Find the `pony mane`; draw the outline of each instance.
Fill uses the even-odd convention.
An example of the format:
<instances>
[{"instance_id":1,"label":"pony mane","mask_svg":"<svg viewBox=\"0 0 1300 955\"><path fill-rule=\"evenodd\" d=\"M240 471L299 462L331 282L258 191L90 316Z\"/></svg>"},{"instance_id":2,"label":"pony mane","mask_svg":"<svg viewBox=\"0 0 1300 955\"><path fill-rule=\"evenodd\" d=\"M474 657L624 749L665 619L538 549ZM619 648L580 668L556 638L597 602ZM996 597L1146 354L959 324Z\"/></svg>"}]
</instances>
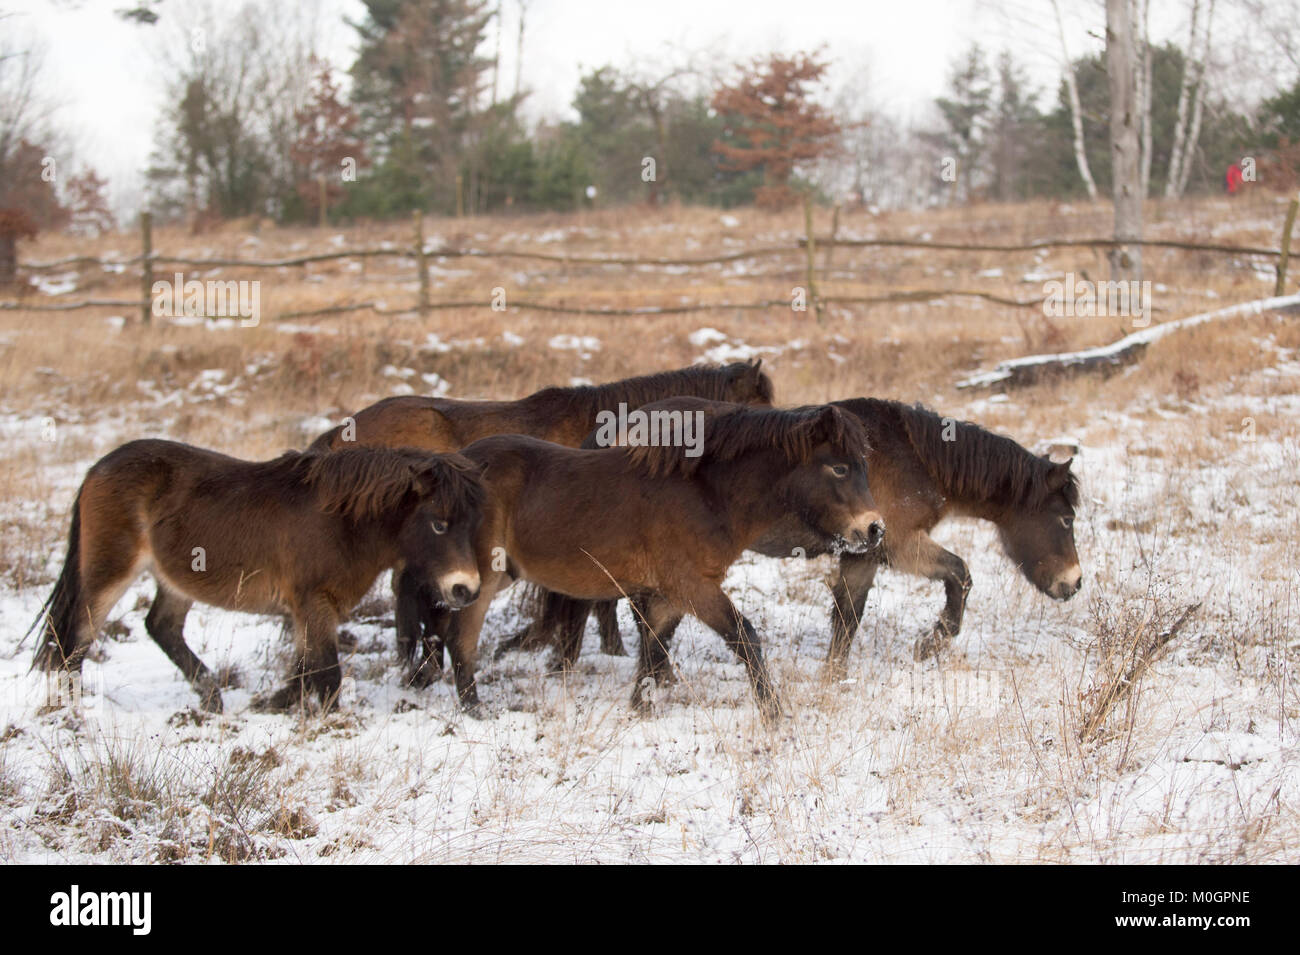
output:
<instances>
[{"instance_id":1,"label":"pony mane","mask_svg":"<svg viewBox=\"0 0 1300 955\"><path fill-rule=\"evenodd\" d=\"M292 464L301 481L315 491L318 503L325 512L341 514L354 520L382 518L405 510L413 494L419 502L429 502L452 518L482 506L484 493L474 465L459 454L435 454L417 449L355 447L326 453L304 452Z\"/></svg>"},{"instance_id":2,"label":"pony mane","mask_svg":"<svg viewBox=\"0 0 1300 955\"><path fill-rule=\"evenodd\" d=\"M901 419L908 438L929 473L951 497L989 501L997 506L1039 508L1059 489L1072 508L1078 507L1079 491L1077 476L1070 472L1064 485L1057 489L1048 482L1056 464L1031 452L1015 441L970 422L946 419L920 405L911 406L889 401ZM945 429L953 437L944 441Z\"/></svg>"},{"instance_id":3,"label":"pony mane","mask_svg":"<svg viewBox=\"0 0 1300 955\"><path fill-rule=\"evenodd\" d=\"M675 475L689 478L706 462L731 461L751 452L765 450L777 451L792 467L808 463L816 445L824 441L848 458L865 458L869 448L865 426L856 416L827 404L790 409L775 409L741 405L716 415L706 415L702 453L694 457L686 456L686 447L640 445L627 448L628 460L653 477Z\"/></svg>"},{"instance_id":4,"label":"pony mane","mask_svg":"<svg viewBox=\"0 0 1300 955\"><path fill-rule=\"evenodd\" d=\"M730 388L747 374L754 376L755 398L769 405L773 399L774 391L771 379L751 362L737 362L726 365L696 365L595 385L546 388L532 394L526 400L540 404L554 404L568 414L593 418L599 411L612 409L624 402L631 410L651 402L679 396L698 397L718 401L735 401Z\"/></svg>"}]
</instances>

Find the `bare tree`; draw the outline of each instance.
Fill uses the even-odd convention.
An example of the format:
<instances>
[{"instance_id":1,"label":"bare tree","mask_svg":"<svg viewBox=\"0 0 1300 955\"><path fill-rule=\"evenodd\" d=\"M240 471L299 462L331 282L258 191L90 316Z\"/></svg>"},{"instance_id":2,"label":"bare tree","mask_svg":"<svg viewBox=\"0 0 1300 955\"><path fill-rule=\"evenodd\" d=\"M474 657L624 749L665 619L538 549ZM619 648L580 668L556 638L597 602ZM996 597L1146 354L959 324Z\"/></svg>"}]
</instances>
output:
<instances>
[{"instance_id":1,"label":"bare tree","mask_svg":"<svg viewBox=\"0 0 1300 955\"><path fill-rule=\"evenodd\" d=\"M48 119L51 105L43 96L42 75L44 64L44 49L37 41L7 28L0 36L0 206L8 205L7 199L11 194L23 191L22 174L16 165L29 146L49 149L54 132ZM9 19L13 14L5 14L0 19Z\"/></svg>"},{"instance_id":2,"label":"bare tree","mask_svg":"<svg viewBox=\"0 0 1300 955\"><path fill-rule=\"evenodd\" d=\"M516 61L516 71L514 89L514 95L516 99L520 96L522 79L522 68L524 47L525 21L527 4L526 0L517 0L519 11L519 20L517 38Z\"/></svg>"},{"instance_id":3,"label":"bare tree","mask_svg":"<svg viewBox=\"0 0 1300 955\"><path fill-rule=\"evenodd\" d=\"M1202 40L1198 32L1201 4L1201 0L1193 0L1188 43L1180 89L1173 145L1170 156L1165 192L1166 198L1175 198L1182 195L1186 187L1198 141L1205 97L1205 74L1211 48L1211 32L1215 0L1209 0Z\"/></svg>"},{"instance_id":4,"label":"bare tree","mask_svg":"<svg viewBox=\"0 0 1300 955\"><path fill-rule=\"evenodd\" d=\"M1153 85L1153 56L1150 41L1149 16L1151 0L1134 0L1135 23L1140 23L1142 52L1141 69L1138 75L1138 105L1141 118L1141 194L1144 199L1150 195L1150 178L1153 154L1152 141Z\"/></svg>"},{"instance_id":5,"label":"bare tree","mask_svg":"<svg viewBox=\"0 0 1300 955\"><path fill-rule=\"evenodd\" d=\"M1142 238L1142 202L1139 145L1140 118L1137 114L1136 89L1135 27L1129 0L1106 0L1106 54L1110 96L1110 137L1112 164L1114 213L1114 237L1120 244L1111 251L1111 275L1115 281L1142 280L1141 246L1131 243Z\"/></svg>"},{"instance_id":6,"label":"bare tree","mask_svg":"<svg viewBox=\"0 0 1300 955\"><path fill-rule=\"evenodd\" d=\"M1073 65L1067 45L1064 25L1059 0L1051 0L1055 13L1062 58L1062 68L1070 107L1073 135L1073 145L1076 163L1090 200L1095 201L1098 197L1097 187L1091 172L1085 148L1082 120L1082 109Z\"/></svg>"},{"instance_id":7,"label":"bare tree","mask_svg":"<svg viewBox=\"0 0 1300 955\"><path fill-rule=\"evenodd\" d=\"M310 99L318 42L318 3L312 2L291 5L262 0L245 3L235 17L206 0L170 12L153 41L166 86L168 106L159 137L156 162L150 175L156 187L184 183L183 204L192 228L198 227L202 217L278 212L276 205L295 193L298 164L291 155L298 132L298 116Z\"/></svg>"}]
</instances>

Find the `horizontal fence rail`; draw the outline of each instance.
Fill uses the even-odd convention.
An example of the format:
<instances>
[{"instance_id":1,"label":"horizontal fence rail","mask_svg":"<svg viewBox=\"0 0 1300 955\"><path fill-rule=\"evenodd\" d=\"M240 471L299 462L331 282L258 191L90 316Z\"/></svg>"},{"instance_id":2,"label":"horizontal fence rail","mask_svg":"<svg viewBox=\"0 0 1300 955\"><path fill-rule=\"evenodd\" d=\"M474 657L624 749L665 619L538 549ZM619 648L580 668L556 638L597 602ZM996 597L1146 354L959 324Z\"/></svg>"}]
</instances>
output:
<instances>
[{"instance_id":1,"label":"horizontal fence rail","mask_svg":"<svg viewBox=\"0 0 1300 955\"><path fill-rule=\"evenodd\" d=\"M18 270L33 273L75 268L99 268L109 271L138 270L142 295L149 297L156 267L260 269L302 268L314 264L349 259L390 258L414 260L419 283L417 302L408 308L389 308L374 302L340 304L279 314L281 319L331 315L366 310L387 314L484 307L488 300L431 300L428 259L518 259L558 263L565 266L615 266L627 268L704 267L760 258L799 255L806 259L805 290L808 309L821 318L821 307L933 301L948 297L974 297L1012 308L1042 307L1042 298L1023 300L976 289L888 289L872 296L840 296L819 294L814 251L819 247L827 251L823 272L830 266L829 250L836 248L892 248L936 252L1027 252L1061 248L1111 249L1127 245L1247 257L1257 256L1277 258L1277 295L1283 292L1295 207L1293 201L1284 224L1280 249L1163 239L1120 240L1113 238L1045 238L1016 243L964 242L901 237L851 238L836 236L837 216L830 236L814 235L810 207L805 210L806 234L787 244L759 246L715 255L656 257L556 253L508 248L430 247L424 241L422 216L415 214L413 244L331 251L277 259L256 259L170 255L153 249L151 216L141 214L142 253L123 260L76 256L51 261L19 263ZM756 310L791 306L791 299L767 299L745 302L710 302L622 307L595 307L519 299L507 302L504 308L567 314L602 316L645 316L682 314L699 311ZM146 325L151 317L149 300L97 299L52 303L25 301L0 301L0 311L62 312L93 308L136 308Z\"/></svg>"}]
</instances>

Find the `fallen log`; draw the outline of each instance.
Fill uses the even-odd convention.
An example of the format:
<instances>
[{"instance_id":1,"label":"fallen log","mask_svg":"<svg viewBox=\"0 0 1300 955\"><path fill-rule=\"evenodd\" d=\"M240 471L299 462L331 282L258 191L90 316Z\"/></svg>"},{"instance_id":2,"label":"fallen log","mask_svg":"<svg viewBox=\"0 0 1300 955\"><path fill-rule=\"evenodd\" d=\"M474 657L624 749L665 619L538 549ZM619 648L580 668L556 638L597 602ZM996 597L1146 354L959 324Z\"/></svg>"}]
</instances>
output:
<instances>
[{"instance_id":1,"label":"fallen log","mask_svg":"<svg viewBox=\"0 0 1300 955\"><path fill-rule=\"evenodd\" d=\"M957 387L963 389L992 389L1024 387L1047 379L1089 373L1109 375L1138 360L1150 344L1171 334L1210 322L1255 316L1271 311L1287 311L1300 310L1300 293L1247 302L1157 325L1132 333L1109 345L1074 352L1034 355L1000 362L992 370L971 375L959 381Z\"/></svg>"}]
</instances>

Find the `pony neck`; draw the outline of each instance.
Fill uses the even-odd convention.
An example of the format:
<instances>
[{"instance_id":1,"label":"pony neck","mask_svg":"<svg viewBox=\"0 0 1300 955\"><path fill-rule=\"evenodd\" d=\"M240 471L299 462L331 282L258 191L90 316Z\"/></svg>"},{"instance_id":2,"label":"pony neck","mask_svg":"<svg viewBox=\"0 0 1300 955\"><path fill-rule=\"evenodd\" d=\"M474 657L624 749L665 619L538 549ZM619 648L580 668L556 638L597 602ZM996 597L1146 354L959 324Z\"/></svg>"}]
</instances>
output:
<instances>
[{"instance_id":1,"label":"pony neck","mask_svg":"<svg viewBox=\"0 0 1300 955\"><path fill-rule=\"evenodd\" d=\"M782 468L788 468L783 458L774 451L762 450L745 454L727 461L702 465L696 476L707 487L714 511L725 514L728 528L742 551L758 538L772 525L788 514L788 504L773 490L781 478Z\"/></svg>"},{"instance_id":2,"label":"pony neck","mask_svg":"<svg viewBox=\"0 0 1300 955\"><path fill-rule=\"evenodd\" d=\"M987 495L978 495L953 489L949 483L936 476L936 481L945 500L943 507L946 516L969 517L989 521L996 524L1001 524L1012 510L1004 503L995 501Z\"/></svg>"}]
</instances>

